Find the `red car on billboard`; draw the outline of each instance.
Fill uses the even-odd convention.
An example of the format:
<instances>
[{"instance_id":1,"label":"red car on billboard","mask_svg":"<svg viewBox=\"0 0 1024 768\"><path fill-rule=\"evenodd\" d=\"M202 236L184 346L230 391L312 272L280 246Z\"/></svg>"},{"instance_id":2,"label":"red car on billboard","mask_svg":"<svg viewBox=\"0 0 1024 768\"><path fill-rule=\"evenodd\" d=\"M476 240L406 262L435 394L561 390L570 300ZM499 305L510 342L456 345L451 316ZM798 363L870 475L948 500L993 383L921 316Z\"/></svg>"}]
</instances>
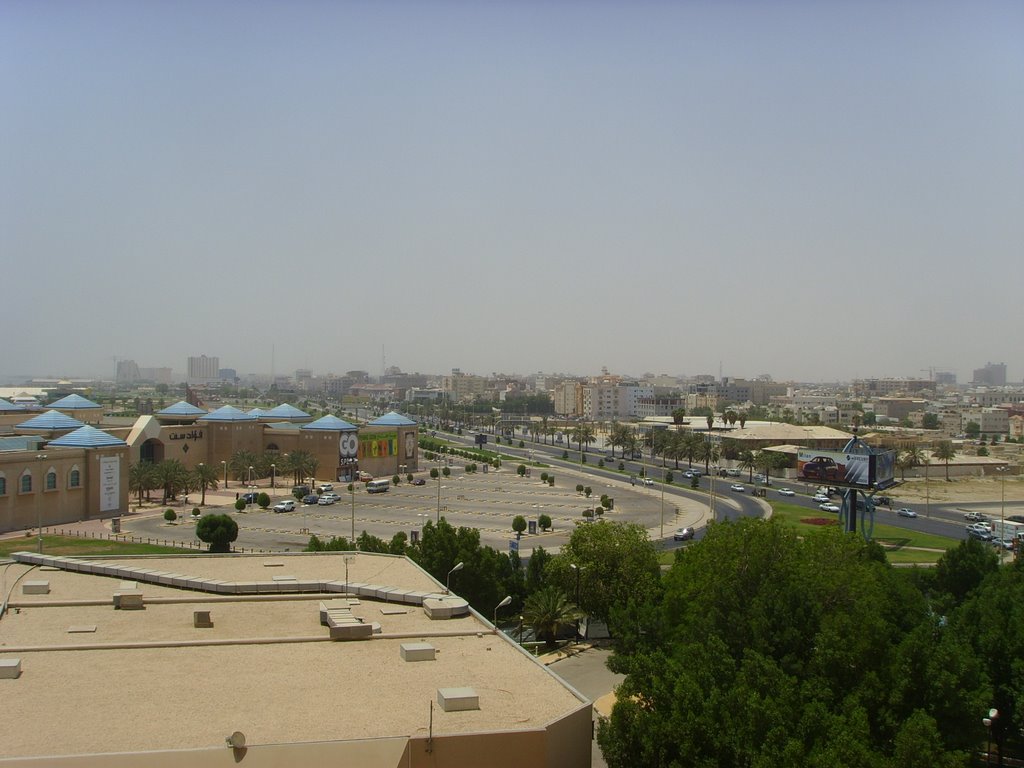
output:
<instances>
[{"instance_id":1,"label":"red car on billboard","mask_svg":"<svg viewBox=\"0 0 1024 768\"><path fill-rule=\"evenodd\" d=\"M803 464L801 471L801 476L805 479L809 479L826 481L839 481L845 479L845 467L830 457L824 456L818 456Z\"/></svg>"}]
</instances>

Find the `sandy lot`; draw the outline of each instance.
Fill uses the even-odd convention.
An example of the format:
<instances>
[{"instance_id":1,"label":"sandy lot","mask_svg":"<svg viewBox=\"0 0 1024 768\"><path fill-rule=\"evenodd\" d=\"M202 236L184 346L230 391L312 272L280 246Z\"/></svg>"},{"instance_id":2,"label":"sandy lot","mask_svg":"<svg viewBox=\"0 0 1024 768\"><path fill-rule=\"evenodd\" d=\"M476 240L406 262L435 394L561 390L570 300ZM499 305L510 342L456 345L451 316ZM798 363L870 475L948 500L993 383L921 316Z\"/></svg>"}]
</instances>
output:
<instances>
[{"instance_id":1,"label":"sandy lot","mask_svg":"<svg viewBox=\"0 0 1024 768\"><path fill-rule=\"evenodd\" d=\"M1003 480L996 478L953 478L947 482L940 466L927 482L927 495L932 503L992 502L999 503L1003 497ZM889 493L894 499L908 502L924 502L926 495L924 478L908 478L906 482ZM1007 504L1024 502L1024 478L1017 476L1005 478L1005 499Z\"/></svg>"}]
</instances>

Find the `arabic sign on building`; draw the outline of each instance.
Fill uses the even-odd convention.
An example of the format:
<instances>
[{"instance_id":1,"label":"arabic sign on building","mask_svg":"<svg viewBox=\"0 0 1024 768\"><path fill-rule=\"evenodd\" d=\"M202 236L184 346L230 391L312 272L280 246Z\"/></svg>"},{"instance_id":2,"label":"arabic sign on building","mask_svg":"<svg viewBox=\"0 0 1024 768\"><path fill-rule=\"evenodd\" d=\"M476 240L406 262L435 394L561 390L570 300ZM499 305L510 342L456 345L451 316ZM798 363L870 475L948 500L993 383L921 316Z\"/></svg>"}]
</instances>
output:
<instances>
[{"instance_id":1,"label":"arabic sign on building","mask_svg":"<svg viewBox=\"0 0 1024 768\"><path fill-rule=\"evenodd\" d=\"M359 459L383 458L397 455L398 449L398 437L397 432L385 432L381 433L359 434L358 453Z\"/></svg>"},{"instance_id":2,"label":"arabic sign on building","mask_svg":"<svg viewBox=\"0 0 1024 768\"><path fill-rule=\"evenodd\" d=\"M193 429L186 432L170 432L167 438L172 441L181 440L198 440L203 438L203 429Z\"/></svg>"},{"instance_id":3,"label":"arabic sign on building","mask_svg":"<svg viewBox=\"0 0 1024 768\"><path fill-rule=\"evenodd\" d=\"M100 512L107 512L120 510L120 461L118 456L100 458Z\"/></svg>"}]
</instances>

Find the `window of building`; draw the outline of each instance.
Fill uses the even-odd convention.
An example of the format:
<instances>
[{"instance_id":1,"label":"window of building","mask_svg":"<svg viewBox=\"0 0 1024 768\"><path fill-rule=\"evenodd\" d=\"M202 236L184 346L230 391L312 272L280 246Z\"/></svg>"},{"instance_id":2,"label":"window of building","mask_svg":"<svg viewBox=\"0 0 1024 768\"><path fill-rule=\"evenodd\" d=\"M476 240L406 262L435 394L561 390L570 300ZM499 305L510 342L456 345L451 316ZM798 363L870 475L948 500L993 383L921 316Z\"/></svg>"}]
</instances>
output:
<instances>
[{"instance_id":1,"label":"window of building","mask_svg":"<svg viewBox=\"0 0 1024 768\"><path fill-rule=\"evenodd\" d=\"M80 487L81 482L80 477L80 472L78 468L73 468L69 475L69 487L74 488Z\"/></svg>"},{"instance_id":2,"label":"window of building","mask_svg":"<svg viewBox=\"0 0 1024 768\"><path fill-rule=\"evenodd\" d=\"M45 490L55 490L57 487L57 476L55 471L51 470L45 475Z\"/></svg>"},{"instance_id":3,"label":"window of building","mask_svg":"<svg viewBox=\"0 0 1024 768\"><path fill-rule=\"evenodd\" d=\"M21 476L20 483L20 493L30 493L32 490L32 477L30 473L27 472Z\"/></svg>"},{"instance_id":4,"label":"window of building","mask_svg":"<svg viewBox=\"0 0 1024 768\"><path fill-rule=\"evenodd\" d=\"M4 496L7 492L6 487L6 477L0 475L0 496Z\"/></svg>"}]
</instances>

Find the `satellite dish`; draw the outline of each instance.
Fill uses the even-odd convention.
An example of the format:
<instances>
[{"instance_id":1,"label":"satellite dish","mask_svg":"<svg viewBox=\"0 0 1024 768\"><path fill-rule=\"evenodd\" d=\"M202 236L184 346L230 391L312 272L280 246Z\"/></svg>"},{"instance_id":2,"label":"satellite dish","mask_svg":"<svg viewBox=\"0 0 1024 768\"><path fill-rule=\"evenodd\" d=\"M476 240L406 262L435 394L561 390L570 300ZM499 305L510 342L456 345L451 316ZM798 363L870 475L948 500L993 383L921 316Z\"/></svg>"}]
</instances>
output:
<instances>
[{"instance_id":1,"label":"satellite dish","mask_svg":"<svg viewBox=\"0 0 1024 768\"><path fill-rule=\"evenodd\" d=\"M241 731L236 731L226 738L227 745L234 749L240 749L245 747L246 740L244 735Z\"/></svg>"}]
</instances>

